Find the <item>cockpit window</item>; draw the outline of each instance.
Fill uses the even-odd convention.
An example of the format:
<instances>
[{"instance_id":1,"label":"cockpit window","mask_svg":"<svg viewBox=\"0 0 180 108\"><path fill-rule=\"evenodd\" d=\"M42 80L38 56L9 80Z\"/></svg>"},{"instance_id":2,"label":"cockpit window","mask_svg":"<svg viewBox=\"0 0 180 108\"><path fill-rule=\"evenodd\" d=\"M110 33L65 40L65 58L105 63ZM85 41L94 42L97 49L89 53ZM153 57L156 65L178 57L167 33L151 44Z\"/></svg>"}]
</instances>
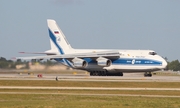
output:
<instances>
[{"instance_id":1,"label":"cockpit window","mask_svg":"<svg viewBox=\"0 0 180 108\"><path fill-rule=\"evenodd\" d=\"M149 52L150 55L157 55L157 53L155 52Z\"/></svg>"}]
</instances>

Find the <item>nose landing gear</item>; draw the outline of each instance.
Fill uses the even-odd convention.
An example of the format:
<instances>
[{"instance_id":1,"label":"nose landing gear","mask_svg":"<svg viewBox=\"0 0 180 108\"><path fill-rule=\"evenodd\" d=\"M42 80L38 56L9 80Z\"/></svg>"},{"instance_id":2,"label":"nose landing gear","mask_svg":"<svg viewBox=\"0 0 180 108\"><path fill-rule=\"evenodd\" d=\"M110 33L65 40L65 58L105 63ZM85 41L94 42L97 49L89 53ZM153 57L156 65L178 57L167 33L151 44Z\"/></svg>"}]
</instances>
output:
<instances>
[{"instance_id":1,"label":"nose landing gear","mask_svg":"<svg viewBox=\"0 0 180 108\"><path fill-rule=\"evenodd\" d=\"M152 77L152 73L150 72L145 72L144 75L144 77Z\"/></svg>"}]
</instances>

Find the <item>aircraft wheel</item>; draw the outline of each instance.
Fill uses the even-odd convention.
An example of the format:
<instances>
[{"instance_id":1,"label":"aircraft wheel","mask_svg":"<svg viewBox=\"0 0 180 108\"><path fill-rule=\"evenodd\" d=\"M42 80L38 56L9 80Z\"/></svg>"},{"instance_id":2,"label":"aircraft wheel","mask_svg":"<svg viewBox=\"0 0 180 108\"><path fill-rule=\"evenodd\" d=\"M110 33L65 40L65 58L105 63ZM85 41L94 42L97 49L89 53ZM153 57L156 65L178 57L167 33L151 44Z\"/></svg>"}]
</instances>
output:
<instances>
[{"instance_id":1,"label":"aircraft wheel","mask_svg":"<svg viewBox=\"0 0 180 108\"><path fill-rule=\"evenodd\" d=\"M93 76L93 72L90 72L90 76Z\"/></svg>"},{"instance_id":2,"label":"aircraft wheel","mask_svg":"<svg viewBox=\"0 0 180 108\"><path fill-rule=\"evenodd\" d=\"M102 76L107 76L107 73L105 72L104 71Z\"/></svg>"},{"instance_id":3,"label":"aircraft wheel","mask_svg":"<svg viewBox=\"0 0 180 108\"><path fill-rule=\"evenodd\" d=\"M97 73L93 72L93 76L96 76L96 74Z\"/></svg>"},{"instance_id":4,"label":"aircraft wheel","mask_svg":"<svg viewBox=\"0 0 180 108\"><path fill-rule=\"evenodd\" d=\"M99 76L99 73L97 72L95 72L95 76Z\"/></svg>"},{"instance_id":5,"label":"aircraft wheel","mask_svg":"<svg viewBox=\"0 0 180 108\"><path fill-rule=\"evenodd\" d=\"M99 74L99 76L103 76L103 72L100 71Z\"/></svg>"},{"instance_id":6,"label":"aircraft wheel","mask_svg":"<svg viewBox=\"0 0 180 108\"><path fill-rule=\"evenodd\" d=\"M152 77L152 76L151 72L147 73L146 71L144 74L144 77Z\"/></svg>"},{"instance_id":7,"label":"aircraft wheel","mask_svg":"<svg viewBox=\"0 0 180 108\"><path fill-rule=\"evenodd\" d=\"M123 73L121 72L120 71L119 76L123 76Z\"/></svg>"},{"instance_id":8,"label":"aircraft wheel","mask_svg":"<svg viewBox=\"0 0 180 108\"><path fill-rule=\"evenodd\" d=\"M144 77L148 76L146 75L148 74L144 74Z\"/></svg>"},{"instance_id":9,"label":"aircraft wheel","mask_svg":"<svg viewBox=\"0 0 180 108\"><path fill-rule=\"evenodd\" d=\"M144 77L149 77L149 75L148 74L144 74Z\"/></svg>"}]
</instances>

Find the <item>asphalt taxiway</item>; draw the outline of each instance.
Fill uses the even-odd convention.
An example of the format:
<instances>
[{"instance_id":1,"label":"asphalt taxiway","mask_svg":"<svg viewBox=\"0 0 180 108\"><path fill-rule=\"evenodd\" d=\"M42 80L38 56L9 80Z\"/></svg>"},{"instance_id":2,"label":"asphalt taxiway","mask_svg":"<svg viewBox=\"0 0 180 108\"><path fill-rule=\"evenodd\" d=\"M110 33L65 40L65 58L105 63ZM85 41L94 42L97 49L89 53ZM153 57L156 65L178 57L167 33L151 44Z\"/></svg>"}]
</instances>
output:
<instances>
[{"instance_id":1,"label":"asphalt taxiway","mask_svg":"<svg viewBox=\"0 0 180 108\"><path fill-rule=\"evenodd\" d=\"M180 82L180 76L178 75L162 75L164 76L158 75L154 75L151 77L145 77L144 78L143 73L125 73L123 77L121 76L89 76L89 74L56 74L42 74L42 77L38 77L38 74L29 74L31 75L25 74L0 74L0 80L56 80L57 77L59 81L63 80L72 81L100 81L104 82L108 81L115 82L124 82L122 81L129 82Z\"/></svg>"}]
</instances>

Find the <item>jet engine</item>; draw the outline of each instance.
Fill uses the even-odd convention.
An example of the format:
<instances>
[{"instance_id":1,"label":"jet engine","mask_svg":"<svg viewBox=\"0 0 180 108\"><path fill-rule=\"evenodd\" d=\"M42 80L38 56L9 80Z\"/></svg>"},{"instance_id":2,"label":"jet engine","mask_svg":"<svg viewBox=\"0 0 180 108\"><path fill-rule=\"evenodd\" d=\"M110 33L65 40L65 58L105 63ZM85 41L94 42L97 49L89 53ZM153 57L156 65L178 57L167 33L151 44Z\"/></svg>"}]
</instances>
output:
<instances>
[{"instance_id":1,"label":"jet engine","mask_svg":"<svg viewBox=\"0 0 180 108\"><path fill-rule=\"evenodd\" d=\"M88 62L82 59L78 58L74 58L73 60L72 58L73 65L76 67L80 68L84 68L88 66Z\"/></svg>"},{"instance_id":2,"label":"jet engine","mask_svg":"<svg viewBox=\"0 0 180 108\"><path fill-rule=\"evenodd\" d=\"M97 63L97 65L107 67L111 65L112 63L112 61L106 58L100 57L96 59Z\"/></svg>"}]
</instances>

